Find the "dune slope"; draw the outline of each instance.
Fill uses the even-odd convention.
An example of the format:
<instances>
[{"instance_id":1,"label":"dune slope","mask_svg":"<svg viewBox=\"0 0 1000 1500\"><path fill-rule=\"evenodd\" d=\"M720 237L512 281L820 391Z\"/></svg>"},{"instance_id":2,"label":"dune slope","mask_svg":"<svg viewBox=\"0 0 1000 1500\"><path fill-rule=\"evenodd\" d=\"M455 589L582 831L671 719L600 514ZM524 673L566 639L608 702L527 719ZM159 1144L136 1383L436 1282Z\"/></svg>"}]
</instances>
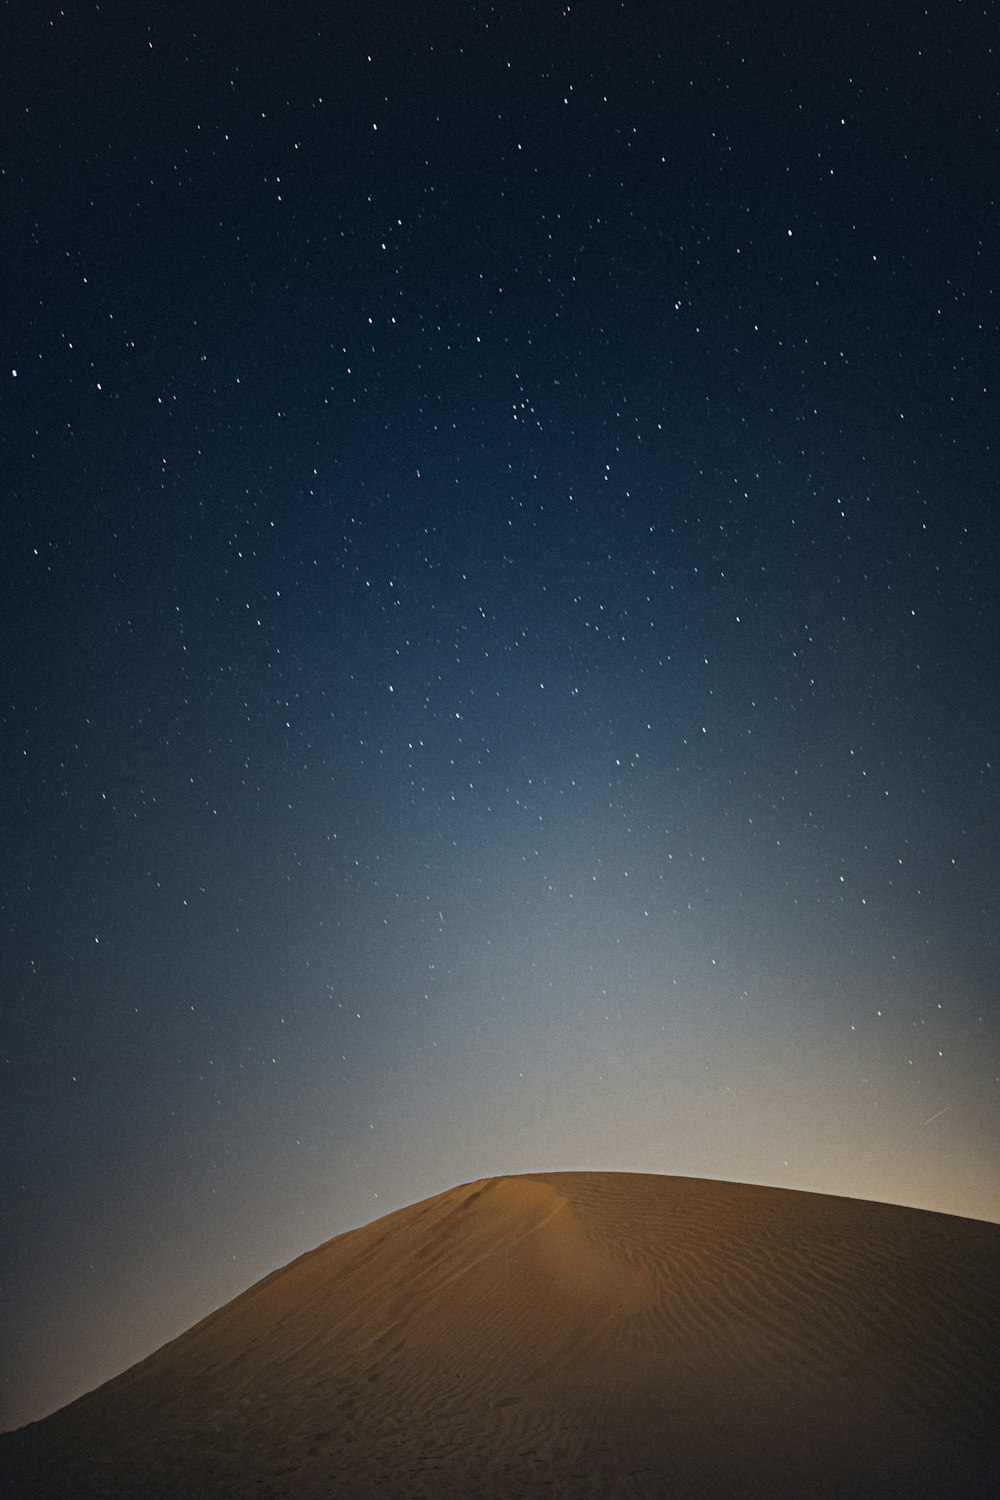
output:
<instances>
[{"instance_id":1,"label":"dune slope","mask_svg":"<svg viewBox=\"0 0 1000 1500\"><path fill-rule=\"evenodd\" d=\"M418 1497L620 1497L985 1496L1000 1492L1000 1227L900 1207L713 1181L614 1173L558 1173L484 1180L456 1188L331 1240L260 1283L127 1372L42 1422L0 1439L0 1490L4 1495L98 1497Z\"/></svg>"}]
</instances>

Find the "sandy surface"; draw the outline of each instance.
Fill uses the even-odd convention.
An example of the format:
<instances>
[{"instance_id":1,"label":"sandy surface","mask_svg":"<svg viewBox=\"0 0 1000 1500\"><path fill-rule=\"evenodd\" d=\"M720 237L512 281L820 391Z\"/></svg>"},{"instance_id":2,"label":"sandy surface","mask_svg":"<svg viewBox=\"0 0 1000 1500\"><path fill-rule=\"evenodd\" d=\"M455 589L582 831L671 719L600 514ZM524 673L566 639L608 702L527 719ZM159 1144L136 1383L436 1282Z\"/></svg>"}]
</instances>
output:
<instances>
[{"instance_id":1,"label":"sandy surface","mask_svg":"<svg viewBox=\"0 0 1000 1500\"><path fill-rule=\"evenodd\" d=\"M0 1494L56 1500L356 1496L506 1500L515 1496L652 1497L993 1497L1000 1489L1000 1227L916 1210L775 1189L670 1177L608 1173L559 1173L485 1180L456 1188L332 1240L263 1281L143 1362L55 1415L0 1440Z\"/></svg>"}]
</instances>

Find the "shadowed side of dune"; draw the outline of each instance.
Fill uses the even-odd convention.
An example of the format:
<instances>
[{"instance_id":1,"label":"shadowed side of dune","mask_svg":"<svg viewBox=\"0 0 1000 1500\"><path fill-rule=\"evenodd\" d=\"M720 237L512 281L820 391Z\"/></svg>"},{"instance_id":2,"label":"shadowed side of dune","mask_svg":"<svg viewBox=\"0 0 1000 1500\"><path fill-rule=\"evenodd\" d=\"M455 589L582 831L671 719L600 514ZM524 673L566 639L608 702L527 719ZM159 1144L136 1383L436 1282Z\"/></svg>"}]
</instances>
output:
<instances>
[{"instance_id":1,"label":"shadowed side of dune","mask_svg":"<svg viewBox=\"0 0 1000 1500\"><path fill-rule=\"evenodd\" d=\"M570 1496L986 1496L1000 1470L1000 1289L997 1226L884 1205L726 1183L628 1174L572 1173L492 1179L461 1186L334 1239L266 1279L123 1375L42 1422L0 1440L0 1470L11 1494L240 1497L565 1495Z\"/></svg>"}]
</instances>

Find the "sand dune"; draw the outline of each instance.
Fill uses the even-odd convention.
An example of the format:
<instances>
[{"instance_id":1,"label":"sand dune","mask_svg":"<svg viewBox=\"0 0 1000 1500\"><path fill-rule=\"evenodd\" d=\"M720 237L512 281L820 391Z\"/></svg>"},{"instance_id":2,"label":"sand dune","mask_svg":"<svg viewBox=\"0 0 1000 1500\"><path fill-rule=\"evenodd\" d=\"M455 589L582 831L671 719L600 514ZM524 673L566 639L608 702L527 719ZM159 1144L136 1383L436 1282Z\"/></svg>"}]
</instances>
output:
<instances>
[{"instance_id":1,"label":"sand dune","mask_svg":"<svg viewBox=\"0 0 1000 1500\"><path fill-rule=\"evenodd\" d=\"M563 1497L976 1497L1000 1494L1000 1227L882 1204L711 1181L612 1173L554 1173L465 1184L334 1239L271 1276L129 1371L44 1421L0 1439L0 1490L4 1495L212 1500L248 1497L453 1497L459 1500L545 1495Z\"/></svg>"}]
</instances>

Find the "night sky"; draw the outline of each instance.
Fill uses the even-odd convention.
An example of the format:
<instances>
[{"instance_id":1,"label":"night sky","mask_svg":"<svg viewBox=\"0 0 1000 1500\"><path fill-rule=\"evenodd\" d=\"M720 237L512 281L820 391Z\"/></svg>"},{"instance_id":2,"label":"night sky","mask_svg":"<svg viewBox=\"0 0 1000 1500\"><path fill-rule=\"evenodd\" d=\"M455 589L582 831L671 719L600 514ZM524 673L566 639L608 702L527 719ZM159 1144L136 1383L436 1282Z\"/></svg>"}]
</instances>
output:
<instances>
[{"instance_id":1,"label":"night sky","mask_svg":"<svg viewBox=\"0 0 1000 1500\"><path fill-rule=\"evenodd\" d=\"M585 1168L679 1173L829 1191L1000 1220L998 308L997 26L983 7L677 3L199 4L7 4L0 109L2 604L0 1427L39 1416L120 1370L263 1275L329 1236L461 1181L501 1172Z\"/></svg>"}]
</instances>

